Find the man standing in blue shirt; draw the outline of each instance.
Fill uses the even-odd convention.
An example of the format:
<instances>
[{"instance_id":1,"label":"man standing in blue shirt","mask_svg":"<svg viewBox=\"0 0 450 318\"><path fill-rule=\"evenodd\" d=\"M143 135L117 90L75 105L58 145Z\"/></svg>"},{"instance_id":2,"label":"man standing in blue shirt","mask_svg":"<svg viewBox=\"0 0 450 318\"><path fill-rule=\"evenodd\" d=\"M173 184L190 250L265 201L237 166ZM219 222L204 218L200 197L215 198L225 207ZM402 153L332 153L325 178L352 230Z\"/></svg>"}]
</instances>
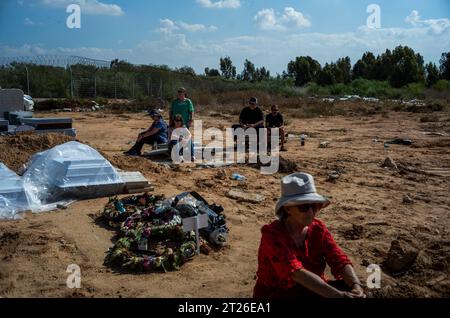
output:
<instances>
[{"instance_id":1,"label":"man standing in blue shirt","mask_svg":"<svg viewBox=\"0 0 450 318\"><path fill-rule=\"evenodd\" d=\"M152 110L150 114L153 120L153 122L149 129L139 134L139 135L135 144L131 149L124 153L125 155L136 156L140 156L142 148L144 144L148 144L153 145L155 142L159 144L168 143L168 129L167 125L163 119L161 114L157 110Z\"/></svg>"}]
</instances>

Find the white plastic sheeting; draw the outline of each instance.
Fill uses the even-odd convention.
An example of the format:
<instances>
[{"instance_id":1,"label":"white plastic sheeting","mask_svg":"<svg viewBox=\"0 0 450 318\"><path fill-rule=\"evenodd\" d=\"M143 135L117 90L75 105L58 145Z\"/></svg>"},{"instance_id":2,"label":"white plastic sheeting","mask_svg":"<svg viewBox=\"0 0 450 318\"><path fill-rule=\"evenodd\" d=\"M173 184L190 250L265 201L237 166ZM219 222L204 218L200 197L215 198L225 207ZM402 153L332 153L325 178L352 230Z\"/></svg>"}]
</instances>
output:
<instances>
[{"instance_id":1,"label":"white plastic sheeting","mask_svg":"<svg viewBox=\"0 0 450 318\"><path fill-rule=\"evenodd\" d=\"M21 185L25 192L28 206L14 205L9 198L0 191L0 218L10 217L19 211L29 210L36 212L41 212L55 209L58 204L65 204L65 200L95 198L120 193L124 187L124 183L114 167L94 149L86 145L76 142L68 142L46 151L35 154L26 166L25 172L21 178L16 175L11 171L3 173L10 175L14 174L17 182L16 186ZM9 191L15 189L12 182L4 182L1 176L0 185ZM6 202L2 208L2 200Z\"/></svg>"},{"instance_id":2,"label":"white plastic sheeting","mask_svg":"<svg viewBox=\"0 0 450 318\"><path fill-rule=\"evenodd\" d=\"M16 212L28 210L29 205L28 198L24 189L21 178L15 173L5 166L4 164L0 163L0 218L13 219L21 217Z\"/></svg>"}]
</instances>

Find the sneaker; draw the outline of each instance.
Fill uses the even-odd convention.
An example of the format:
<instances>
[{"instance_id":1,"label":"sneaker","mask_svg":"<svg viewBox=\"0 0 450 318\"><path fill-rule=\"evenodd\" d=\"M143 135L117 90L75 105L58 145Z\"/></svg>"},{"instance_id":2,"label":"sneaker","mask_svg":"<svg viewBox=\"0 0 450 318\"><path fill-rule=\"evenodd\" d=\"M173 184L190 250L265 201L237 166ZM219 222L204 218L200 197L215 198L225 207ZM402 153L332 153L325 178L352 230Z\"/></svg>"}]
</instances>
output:
<instances>
[{"instance_id":1,"label":"sneaker","mask_svg":"<svg viewBox=\"0 0 450 318\"><path fill-rule=\"evenodd\" d=\"M280 151L285 152L289 151L287 149L287 147L286 149L283 145L280 150Z\"/></svg>"},{"instance_id":2,"label":"sneaker","mask_svg":"<svg viewBox=\"0 0 450 318\"><path fill-rule=\"evenodd\" d=\"M129 156L140 156L140 152L139 154L138 152L134 150L130 150L125 152L124 151L124 155Z\"/></svg>"}]
</instances>

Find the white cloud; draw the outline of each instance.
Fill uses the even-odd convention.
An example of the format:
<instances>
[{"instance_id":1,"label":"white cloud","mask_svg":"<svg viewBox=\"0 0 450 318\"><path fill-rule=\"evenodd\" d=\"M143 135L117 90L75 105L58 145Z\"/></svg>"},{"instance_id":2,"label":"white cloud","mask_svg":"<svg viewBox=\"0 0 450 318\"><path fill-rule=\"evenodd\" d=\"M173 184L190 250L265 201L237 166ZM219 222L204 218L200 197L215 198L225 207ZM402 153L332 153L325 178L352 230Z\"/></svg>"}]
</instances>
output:
<instances>
[{"instance_id":1,"label":"white cloud","mask_svg":"<svg viewBox=\"0 0 450 318\"><path fill-rule=\"evenodd\" d=\"M26 19L25 17L25 21L24 24L30 26L36 25L34 24L36 23L27 17Z\"/></svg>"},{"instance_id":2,"label":"white cloud","mask_svg":"<svg viewBox=\"0 0 450 318\"><path fill-rule=\"evenodd\" d=\"M79 4L83 13L91 15L100 15L119 16L124 15L124 12L120 6L115 4L109 4L101 2L97 0L40 0L40 3L43 5L56 8L65 8L71 4Z\"/></svg>"},{"instance_id":3,"label":"white cloud","mask_svg":"<svg viewBox=\"0 0 450 318\"><path fill-rule=\"evenodd\" d=\"M434 19L430 19L422 20L417 10L413 10L410 15L405 18L405 22L406 22L416 27L423 27L428 28L429 33L437 34L441 34L449 30L450 30L450 20L446 18Z\"/></svg>"},{"instance_id":4,"label":"white cloud","mask_svg":"<svg viewBox=\"0 0 450 318\"><path fill-rule=\"evenodd\" d=\"M217 30L217 27L212 25L211 26L207 26L202 24L189 24L182 22L178 22L179 26L183 29L190 32L194 32L205 31L212 32Z\"/></svg>"},{"instance_id":5,"label":"white cloud","mask_svg":"<svg viewBox=\"0 0 450 318\"><path fill-rule=\"evenodd\" d=\"M159 30L161 33L168 34L173 33L173 32L181 29L190 32L213 32L219 29L215 26L208 26L201 24L190 24L180 21L181 22L176 22L166 18L167 19L161 19L160 22L160 26Z\"/></svg>"},{"instance_id":6,"label":"white cloud","mask_svg":"<svg viewBox=\"0 0 450 318\"><path fill-rule=\"evenodd\" d=\"M175 22L169 19L160 19L160 26L159 31L162 33L168 34L179 29L179 28L175 23Z\"/></svg>"},{"instance_id":7,"label":"white cloud","mask_svg":"<svg viewBox=\"0 0 450 318\"><path fill-rule=\"evenodd\" d=\"M283 14L276 13L273 8L267 9L263 9L258 12L254 18L256 25L262 30L285 30L291 27L298 28L306 28L311 26L311 22L300 12L291 7L285 7Z\"/></svg>"},{"instance_id":8,"label":"white cloud","mask_svg":"<svg viewBox=\"0 0 450 318\"><path fill-rule=\"evenodd\" d=\"M241 5L240 0L223 0L219 1L205 0L196 0L198 4L200 4L202 7L220 9L227 9L225 8L234 9L239 8Z\"/></svg>"},{"instance_id":9,"label":"white cloud","mask_svg":"<svg viewBox=\"0 0 450 318\"><path fill-rule=\"evenodd\" d=\"M285 28L279 24L277 17L273 8L270 9L263 9L257 13L257 14L254 18L255 23L259 26L260 29L265 30L282 30Z\"/></svg>"},{"instance_id":10,"label":"white cloud","mask_svg":"<svg viewBox=\"0 0 450 318\"><path fill-rule=\"evenodd\" d=\"M450 29L446 29L440 34L430 32L433 26L424 24L407 28L396 28L374 29L363 26L351 32L340 33L294 32L275 34L266 33L260 36L241 36L208 40L200 39L192 40L181 34L176 34L183 30L180 23L165 18L161 23L161 27L174 30L164 34L156 39L142 41L136 45L124 49L87 47L67 48L61 47L49 48L42 44L28 44L18 47L13 47L0 44L0 56L40 55L44 54L57 55L76 55L99 59L110 60L116 58L124 59L134 63L149 64L166 64L172 67L180 67L187 64L193 67L198 73L202 73L206 66L217 68L220 56L230 56L238 69L242 69L244 60L248 59L259 66L265 66L274 74L285 70L288 62L297 56L309 55L316 59L322 64L326 62L335 61L340 57L349 56L354 64L366 50L378 54L384 52L387 48L392 49L399 45L409 46L424 56L425 61L438 62L442 52L446 52L450 46Z\"/></svg>"}]
</instances>

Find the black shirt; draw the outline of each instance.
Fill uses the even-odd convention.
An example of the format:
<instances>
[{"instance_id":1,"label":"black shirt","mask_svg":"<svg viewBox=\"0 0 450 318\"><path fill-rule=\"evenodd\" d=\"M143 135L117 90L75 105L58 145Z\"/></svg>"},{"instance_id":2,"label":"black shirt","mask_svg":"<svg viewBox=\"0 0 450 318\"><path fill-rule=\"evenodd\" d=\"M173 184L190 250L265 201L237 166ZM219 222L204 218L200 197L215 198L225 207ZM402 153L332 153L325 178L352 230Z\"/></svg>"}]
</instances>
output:
<instances>
[{"instance_id":1,"label":"black shirt","mask_svg":"<svg viewBox=\"0 0 450 318\"><path fill-rule=\"evenodd\" d=\"M269 128L277 128L283 126L284 122L283 117L279 111L275 116L271 113L266 116L266 127Z\"/></svg>"},{"instance_id":2,"label":"black shirt","mask_svg":"<svg viewBox=\"0 0 450 318\"><path fill-rule=\"evenodd\" d=\"M241 112L239 118L241 123L244 124L256 124L256 123L264 120L264 115L261 109L258 107L252 110L250 107L245 107Z\"/></svg>"}]
</instances>

